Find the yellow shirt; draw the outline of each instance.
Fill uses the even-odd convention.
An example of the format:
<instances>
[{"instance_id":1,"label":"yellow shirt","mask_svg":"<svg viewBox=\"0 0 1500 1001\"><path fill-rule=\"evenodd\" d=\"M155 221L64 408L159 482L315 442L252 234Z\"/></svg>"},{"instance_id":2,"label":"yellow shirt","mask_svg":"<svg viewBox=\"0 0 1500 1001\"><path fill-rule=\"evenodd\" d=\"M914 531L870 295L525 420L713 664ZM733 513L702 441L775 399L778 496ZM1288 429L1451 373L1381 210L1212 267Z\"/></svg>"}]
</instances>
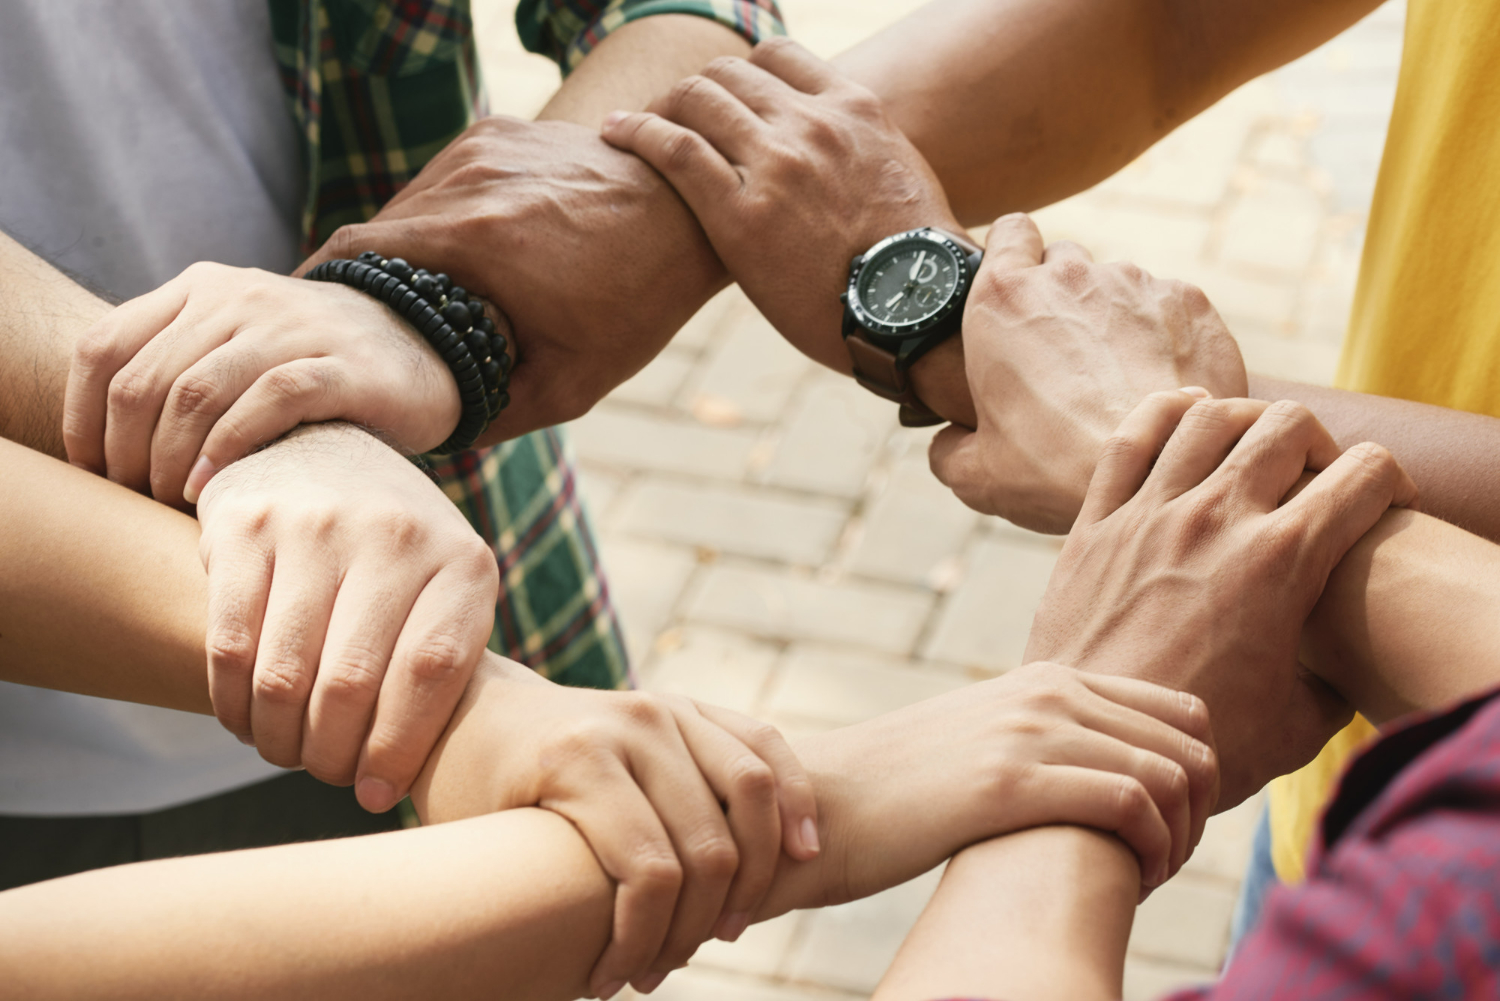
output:
<instances>
[{"instance_id":1,"label":"yellow shirt","mask_svg":"<svg viewBox=\"0 0 1500 1001\"><path fill-rule=\"evenodd\" d=\"M1373 203L1357 292L1337 379L1339 387L1500 416L1500 4L1492 0L1410 0L1398 90ZM1374 731L1359 718L1309 766L1272 784L1270 799L1273 859L1279 876L1290 883L1302 879L1304 853L1330 791L1346 762Z\"/></svg>"}]
</instances>

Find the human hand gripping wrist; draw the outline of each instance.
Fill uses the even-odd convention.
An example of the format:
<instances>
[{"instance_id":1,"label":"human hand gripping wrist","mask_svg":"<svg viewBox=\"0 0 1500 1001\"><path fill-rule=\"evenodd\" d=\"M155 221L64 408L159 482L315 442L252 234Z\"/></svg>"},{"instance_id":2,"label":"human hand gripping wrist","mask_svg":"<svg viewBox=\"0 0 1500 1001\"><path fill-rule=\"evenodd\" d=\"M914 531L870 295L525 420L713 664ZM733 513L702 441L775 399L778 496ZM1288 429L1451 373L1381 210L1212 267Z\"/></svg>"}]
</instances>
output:
<instances>
[{"instance_id":1,"label":"human hand gripping wrist","mask_svg":"<svg viewBox=\"0 0 1500 1001\"><path fill-rule=\"evenodd\" d=\"M301 269L331 258L354 258L367 249L450 275L454 281L495 305L509 321L517 360L509 388L511 402L479 440L484 445L577 418L654 358L683 324L727 281L723 267L679 195L647 164L606 144L594 129L559 121L531 122L494 115L474 123L438 155L368 223L340 227Z\"/></svg>"},{"instance_id":2,"label":"human hand gripping wrist","mask_svg":"<svg viewBox=\"0 0 1500 1001\"><path fill-rule=\"evenodd\" d=\"M233 464L209 482L199 502L200 554L208 574L207 650L210 694L220 723L277 766L306 768L315 778L354 787L362 806L379 813L403 798L446 726L490 635L499 583L495 557L442 492L414 465L366 432L345 423L303 428L277 444Z\"/></svg>"},{"instance_id":3,"label":"human hand gripping wrist","mask_svg":"<svg viewBox=\"0 0 1500 1001\"><path fill-rule=\"evenodd\" d=\"M1290 402L1204 399L1200 393L1155 393L1133 411L1106 445L1077 523L1064 548L1033 625L1026 657L1052 657L1088 670L1149 680L1202 697L1211 715L1223 779L1218 810L1237 804L1271 778L1305 764L1350 717L1351 708L1299 664L1300 633L1332 569L1388 508L1416 503L1416 487L1385 450L1367 443L1342 452L1308 410ZM1308 469L1317 474L1289 499Z\"/></svg>"},{"instance_id":4,"label":"human hand gripping wrist","mask_svg":"<svg viewBox=\"0 0 1500 1001\"><path fill-rule=\"evenodd\" d=\"M964 314L963 361L977 412L977 424L941 430L930 445L932 471L970 507L1040 532L1066 533L1074 522L1107 439L1147 393L1198 385L1221 397L1242 397L1247 392L1245 367L1233 338L1201 291L1182 282L1158 279L1129 263L1095 263L1086 250L1068 241L1045 246L1036 225L1025 215L1010 215L995 222Z\"/></svg>"},{"instance_id":5,"label":"human hand gripping wrist","mask_svg":"<svg viewBox=\"0 0 1500 1001\"><path fill-rule=\"evenodd\" d=\"M195 503L209 478L254 448L302 424L339 419L378 429L400 448L414 454L438 446L459 422L460 403L456 380L436 351L387 306L354 289L294 279L257 270L201 262L155 291L125 303L97 322L77 344L70 367L64 416L64 437L71 462L170 504Z\"/></svg>"},{"instance_id":6,"label":"human hand gripping wrist","mask_svg":"<svg viewBox=\"0 0 1500 1001\"><path fill-rule=\"evenodd\" d=\"M793 909L825 906L857 899L916 877L971 843L1040 824L1075 823L1117 833L1141 859L1147 887L1155 886L1177 871L1198 840L1215 796L1216 769L1206 710L1197 699L1154 685L1092 675L1054 664L1034 663L987 681L885 715L865 723L796 741L794 747L812 778L818 802L823 852L810 863L784 859L758 920Z\"/></svg>"},{"instance_id":7,"label":"human hand gripping wrist","mask_svg":"<svg viewBox=\"0 0 1500 1001\"><path fill-rule=\"evenodd\" d=\"M608 997L628 981L648 993L671 971L684 964L710 935L734 941L760 908L782 855L805 861L818 856L817 805L805 770L776 729L725 710L676 697L563 688L521 666L488 654L473 679L442 740L412 790L412 800L424 822L448 821L513 807L541 806L567 817L588 840L605 871L619 884L612 940L589 977L591 990Z\"/></svg>"},{"instance_id":8,"label":"human hand gripping wrist","mask_svg":"<svg viewBox=\"0 0 1500 1001\"><path fill-rule=\"evenodd\" d=\"M663 174L690 206L731 275L770 322L805 354L840 372L852 371L840 334L840 295L847 283L850 260L887 236L924 226L962 233L931 168L888 118L874 94L848 80L794 42L776 38L758 45L748 60L725 58L714 61L699 75L685 79L646 113L611 115L602 132L608 142L639 155ZM954 337L915 365L912 375L921 398L943 417L972 424L973 412L962 374L962 349Z\"/></svg>"}]
</instances>

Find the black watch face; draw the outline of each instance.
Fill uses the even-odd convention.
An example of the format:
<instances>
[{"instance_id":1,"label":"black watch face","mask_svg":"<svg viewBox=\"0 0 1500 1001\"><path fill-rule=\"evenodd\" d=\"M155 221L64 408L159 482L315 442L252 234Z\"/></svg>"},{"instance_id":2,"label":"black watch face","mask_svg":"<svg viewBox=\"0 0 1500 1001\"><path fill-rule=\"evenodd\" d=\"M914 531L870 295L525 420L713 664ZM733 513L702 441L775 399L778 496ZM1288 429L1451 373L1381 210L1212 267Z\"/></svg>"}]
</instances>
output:
<instances>
[{"instance_id":1,"label":"black watch face","mask_svg":"<svg viewBox=\"0 0 1500 1001\"><path fill-rule=\"evenodd\" d=\"M871 319L891 326L914 327L938 314L952 298L960 280L961 264L952 251L943 244L925 239L913 239L887 247L864 265L859 274L857 290L860 303Z\"/></svg>"}]
</instances>

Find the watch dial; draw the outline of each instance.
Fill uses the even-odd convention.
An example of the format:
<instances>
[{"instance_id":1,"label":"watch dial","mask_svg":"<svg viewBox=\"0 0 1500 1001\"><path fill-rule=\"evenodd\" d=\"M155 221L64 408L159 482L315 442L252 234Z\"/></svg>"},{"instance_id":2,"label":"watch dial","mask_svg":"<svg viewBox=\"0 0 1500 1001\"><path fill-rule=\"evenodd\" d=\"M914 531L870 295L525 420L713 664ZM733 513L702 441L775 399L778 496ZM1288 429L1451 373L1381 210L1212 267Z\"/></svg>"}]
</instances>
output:
<instances>
[{"instance_id":1,"label":"watch dial","mask_svg":"<svg viewBox=\"0 0 1500 1001\"><path fill-rule=\"evenodd\" d=\"M858 292L861 304L872 319L884 324L906 326L917 324L937 314L952 299L959 277L959 262L947 246L923 239L890 246L863 267L859 277Z\"/></svg>"}]
</instances>

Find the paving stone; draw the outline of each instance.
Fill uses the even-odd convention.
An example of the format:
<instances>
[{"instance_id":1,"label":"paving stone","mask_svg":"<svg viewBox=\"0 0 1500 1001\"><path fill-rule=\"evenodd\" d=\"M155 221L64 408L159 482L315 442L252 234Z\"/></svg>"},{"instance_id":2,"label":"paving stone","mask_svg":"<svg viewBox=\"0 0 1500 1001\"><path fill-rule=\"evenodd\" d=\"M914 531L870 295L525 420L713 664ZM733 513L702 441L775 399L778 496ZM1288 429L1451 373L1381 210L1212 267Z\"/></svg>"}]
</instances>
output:
<instances>
[{"instance_id":1,"label":"paving stone","mask_svg":"<svg viewBox=\"0 0 1500 1001\"><path fill-rule=\"evenodd\" d=\"M710 358L683 390L681 402L684 408L718 424L732 426L742 421L770 422L780 415L801 379L809 372L812 362L794 348L748 303L729 312L726 337L713 349Z\"/></svg>"},{"instance_id":2,"label":"paving stone","mask_svg":"<svg viewBox=\"0 0 1500 1001\"><path fill-rule=\"evenodd\" d=\"M871 467L896 423L897 408L845 377L820 372L804 386L761 478L768 484L853 498L861 494Z\"/></svg>"},{"instance_id":3,"label":"paving stone","mask_svg":"<svg viewBox=\"0 0 1500 1001\"><path fill-rule=\"evenodd\" d=\"M1210 982L1215 978L1215 971L1168 963L1136 956L1127 956L1124 973L1123 1001L1159 1001L1177 990Z\"/></svg>"},{"instance_id":4,"label":"paving stone","mask_svg":"<svg viewBox=\"0 0 1500 1001\"><path fill-rule=\"evenodd\" d=\"M1192 873L1181 873L1157 889L1138 909L1130 938L1129 952L1143 957L1213 971L1221 964L1227 944L1235 896L1234 886L1219 880L1209 880Z\"/></svg>"},{"instance_id":5,"label":"paving stone","mask_svg":"<svg viewBox=\"0 0 1500 1001\"><path fill-rule=\"evenodd\" d=\"M1237 885L1242 880L1251 851L1254 835L1265 802L1264 795L1257 794L1234 808L1209 819L1203 837L1193 855L1184 866L1182 871L1217 877Z\"/></svg>"},{"instance_id":6,"label":"paving stone","mask_svg":"<svg viewBox=\"0 0 1500 1001\"><path fill-rule=\"evenodd\" d=\"M1250 324L1240 323L1230 327L1239 345L1248 370L1269 376L1323 385L1330 384L1336 370L1340 353L1339 346L1322 340L1296 339L1264 331L1258 331Z\"/></svg>"},{"instance_id":7,"label":"paving stone","mask_svg":"<svg viewBox=\"0 0 1500 1001\"><path fill-rule=\"evenodd\" d=\"M905 659L884 658L822 646L799 644L790 648L779 666L766 703L766 711L772 715L814 718L834 725L851 725L961 687L970 681L957 672L913 669Z\"/></svg>"},{"instance_id":8,"label":"paving stone","mask_svg":"<svg viewBox=\"0 0 1500 1001\"><path fill-rule=\"evenodd\" d=\"M697 565L694 554L689 550L653 542L632 540L609 535L600 543L601 557L610 585L612 598L623 629L632 663L638 666L646 660L658 634L668 622L684 585Z\"/></svg>"},{"instance_id":9,"label":"paving stone","mask_svg":"<svg viewBox=\"0 0 1500 1001\"><path fill-rule=\"evenodd\" d=\"M1158 262L1178 259L1187 254L1198 254L1207 243L1211 228L1209 215L1197 212L1166 212L1143 205L1105 201L1097 196L1084 195L1035 212L1034 217L1045 241L1070 240L1082 244L1100 261L1129 260L1156 274L1171 277Z\"/></svg>"},{"instance_id":10,"label":"paving stone","mask_svg":"<svg viewBox=\"0 0 1500 1001\"><path fill-rule=\"evenodd\" d=\"M820 564L829 554L849 515L844 505L831 500L787 494L763 488L649 480L632 485L619 500L618 528L624 533L710 548L716 551L810 565Z\"/></svg>"},{"instance_id":11,"label":"paving stone","mask_svg":"<svg viewBox=\"0 0 1500 1001\"><path fill-rule=\"evenodd\" d=\"M609 517L614 500L630 475L613 469L580 465L578 469L578 483L585 507L596 530L603 530L609 523Z\"/></svg>"},{"instance_id":12,"label":"paving stone","mask_svg":"<svg viewBox=\"0 0 1500 1001\"><path fill-rule=\"evenodd\" d=\"M893 653L909 653L932 606L932 597L906 588L847 580L828 582L723 560L707 569L684 600L688 620L739 628L768 638L817 640L855 645Z\"/></svg>"},{"instance_id":13,"label":"paving stone","mask_svg":"<svg viewBox=\"0 0 1500 1001\"><path fill-rule=\"evenodd\" d=\"M613 401L648 405L667 406L672 402L693 367L696 360L692 354L669 347L638 373L611 392L610 397Z\"/></svg>"},{"instance_id":14,"label":"paving stone","mask_svg":"<svg viewBox=\"0 0 1500 1001\"><path fill-rule=\"evenodd\" d=\"M932 475L924 451L900 459L866 513L849 567L854 573L942 590L947 582L944 573L947 562L955 560L979 518Z\"/></svg>"},{"instance_id":15,"label":"paving stone","mask_svg":"<svg viewBox=\"0 0 1500 1001\"><path fill-rule=\"evenodd\" d=\"M969 549L967 575L954 593L948 597L932 635L923 650L924 655L937 660L1003 671L1020 665L1032 621L1058 553L1052 546L993 536L977 542Z\"/></svg>"},{"instance_id":16,"label":"paving stone","mask_svg":"<svg viewBox=\"0 0 1500 1001\"><path fill-rule=\"evenodd\" d=\"M619 468L638 469L731 479L738 479L744 472L758 436L756 430L709 428L687 419L677 419L634 412L605 403L570 425L573 446L581 460Z\"/></svg>"},{"instance_id":17,"label":"paving stone","mask_svg":"<svg viewBox=\"0 0 1500 1001\"><path fill-rule=\"evenodd\" d=\"M1311 262L1325 209L1319 198L1306 187L1277 179L1249 174L1246 182L1249 188L1230 212L1220 250L1223 261L1254 267L1270 273L1301 273Z\"/></svg>"},{"instance_id":18,"label":"paving stone","mask_svg":"<svg viewBox=\"0 0 1500 1001\"><path fill-rule=\"evenodd\" d=\"M792 980L809 981L860 992L872 991L893 959L901 943L937 887L941 874L941 868L907 883L865 899L811 913L803 937L792 954L787 971Z\"/></svg>"},{"instance_id":19,"label":"paving stone","mask_svg":"<svg viewBox=\"0 0 1500 1001\"><path fill-rule=\"evenodd\" d=\"M653 692L682 695L748 715L757 715L761 698L781 651L777 646L739 634L699 627L669 629L656 637L649 666L643 673L643 688Z\"/></svg>"},{"instance_id":20,"label":"paving stone","mask_svg":"<svg viewBox=\"0 0 1500 1001\"><path fill-rule=\"evenodd\" d=\"M721 339L725 331L726 322L732 313L745 308L752 308L737 286L731 286L718 293L695 314L675 335L672 342L675 347L700 351Z\"/></svg>"}]
</instances>

